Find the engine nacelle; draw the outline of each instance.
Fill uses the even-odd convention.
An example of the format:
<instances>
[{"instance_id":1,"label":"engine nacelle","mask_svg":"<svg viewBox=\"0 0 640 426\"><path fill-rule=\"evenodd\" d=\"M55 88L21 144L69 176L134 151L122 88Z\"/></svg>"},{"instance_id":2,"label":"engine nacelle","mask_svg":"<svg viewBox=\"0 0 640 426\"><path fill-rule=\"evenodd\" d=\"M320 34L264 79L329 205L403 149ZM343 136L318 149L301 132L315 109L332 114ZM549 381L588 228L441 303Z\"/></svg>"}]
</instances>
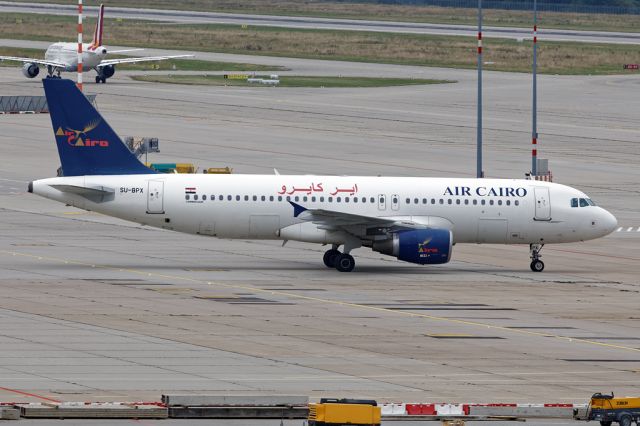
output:
<instances>
[{"instance_id":1,"label":"engine nacelle","mask_svg":"<svg viewBox=\"0 0 640 426\"><path fill-rule=\"evenodd\" d=\"M40 70L38 65L34 63L25 63L22 68L22 72L25 77L30 78L34 78L38 75Z\"/></svg>"},{"instance_id":2,"label":"engine nacelle","mask_svg":"<svg viewBox=\"0 0 640 426\"><path fill-rule=\"evenodd\" d=\"M100 76L105 78L106 79L110 78L111 77L115 74L115 66L113 65L106 65L102 67L99 67L100 72Z\"/></svg>"},{"instance_id":3,"label":"engine nacelle","mask_svg":"<svg viewBox=\"0 0 640 426\"><path fill-rule=\"evenodd\" d=\"M453 240L451 231L447 229L427 229L423 230L410 230L394 233L392 238L382 241L373 242L372 249L380 253L393 256L400 260L412 263L421 264L441 264L449 262L451 256Z\"/></svg>"}]
</instances>

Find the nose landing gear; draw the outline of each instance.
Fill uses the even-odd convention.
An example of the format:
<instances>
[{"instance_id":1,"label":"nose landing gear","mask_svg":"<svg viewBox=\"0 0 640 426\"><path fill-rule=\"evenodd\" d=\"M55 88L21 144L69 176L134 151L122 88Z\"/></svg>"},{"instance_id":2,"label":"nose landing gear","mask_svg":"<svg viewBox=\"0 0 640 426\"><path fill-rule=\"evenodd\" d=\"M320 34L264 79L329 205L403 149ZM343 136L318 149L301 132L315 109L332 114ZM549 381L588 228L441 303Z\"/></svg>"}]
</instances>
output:
<instances>
[{"instance_id":1,"label":"nose landing gear","mask_svg":"<svg viewBox=\"0 0 640 426\"><path fill-rule=\"evenodd\" d=\"M541 255L540 254L541 249L543 248L544 244L530 244L530 257L532 260L530 266L531 270L535 272L543 272L545 264L540 260Z\"/></svg>"}]
</instances>

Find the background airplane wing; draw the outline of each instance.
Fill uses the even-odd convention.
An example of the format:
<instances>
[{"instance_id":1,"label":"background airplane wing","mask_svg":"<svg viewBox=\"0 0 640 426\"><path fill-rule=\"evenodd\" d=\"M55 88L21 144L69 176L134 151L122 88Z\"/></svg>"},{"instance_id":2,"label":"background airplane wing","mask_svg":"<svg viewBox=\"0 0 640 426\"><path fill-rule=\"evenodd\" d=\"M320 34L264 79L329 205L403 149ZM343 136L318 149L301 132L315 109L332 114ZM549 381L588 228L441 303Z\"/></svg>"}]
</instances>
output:
<instances>
[{"instance_id":1,"label":"background airplane wing","mask_svg":"<svg viewBox=\"0 0 640 426\"><path fill-rule=\"evenodd\" d=\"M31 58L16 57L8 56L0 56L0 60L5 61L3 60L12 61L27 63L33 63L41 65L51 66L59 68L63 68L68 65L63 63L43 59Z\"/></svg>"},{"instance_id":2,"label":"background airplane wing","mask_svg":"<svg viewBox=\"0 0 640 426\"><path fill-rule=\"evenodd\" d=\"M97 66L98 68L106 66L127 63L132 63L152 61L166 60L170 59L181 58L193 57L195 55L174 55L172 56L165 56L145 57L113 59L108 60L104 60Z\"/></svg>"}]
</instances>

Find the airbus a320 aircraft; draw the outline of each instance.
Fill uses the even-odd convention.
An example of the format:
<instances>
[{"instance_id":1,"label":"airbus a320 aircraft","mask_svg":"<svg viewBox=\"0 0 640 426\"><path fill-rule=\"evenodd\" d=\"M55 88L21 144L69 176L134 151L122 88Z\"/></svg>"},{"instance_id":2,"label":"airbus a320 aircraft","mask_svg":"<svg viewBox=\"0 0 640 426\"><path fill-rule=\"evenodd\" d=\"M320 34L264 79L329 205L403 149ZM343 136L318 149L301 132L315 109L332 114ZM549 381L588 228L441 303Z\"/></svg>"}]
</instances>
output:
<instances>
[{"instance_id":1,"label":"airbus a320 aircraft","mask_svg":"<svg viewBox=\"0 0 640 426\"><path fill-rule=\"evenodd\" d=\"M450 260L454 243L529 244L532 270L540 272L545 268L539 253L544 244L575 242L598 238L611 233L617 226L616 218L606 210L597 206L583 192L564 185L529 180L289 175L258 175L158 174L146 167L128 150L108 124L70 80L44 79L44 87L64 176L33 181L29 185L29 192L80 208L147 225L188 233L224 238L290 240L331 245L323 259L326 266L344 272L353 270L355 263L350 251L363 246L407 262L418 264L442 264Z\"/></svg>"},{"instance_id":2,"label":"airbus a320 aircraft","mask_svg":"<svg viewBox=\"0 0 640 426\"><path fill-rule=\"evenodd\" d=\"M104 5L100 5L98 17L91 44L83 44L82 51L83 73L92 69L97 72L95 83L106 83L106 80L115 74L115 65L119 64L155 61L187 57L192 57L192 55L157 56L153 57L135 57L119 59L106 59L107 49L102 45ZM24 64L22 70L23 75L28 78L34 78L40 73L40 66L46 66L49 76L60 76L61 71L77 72L78 66L78 43L57 42L49 46L45 53L45 59L16 57L10 56L0 56L0 60L16 61ZM132 50L110 51L110 53L124 53Z\"/></svg>"}]
</instances>

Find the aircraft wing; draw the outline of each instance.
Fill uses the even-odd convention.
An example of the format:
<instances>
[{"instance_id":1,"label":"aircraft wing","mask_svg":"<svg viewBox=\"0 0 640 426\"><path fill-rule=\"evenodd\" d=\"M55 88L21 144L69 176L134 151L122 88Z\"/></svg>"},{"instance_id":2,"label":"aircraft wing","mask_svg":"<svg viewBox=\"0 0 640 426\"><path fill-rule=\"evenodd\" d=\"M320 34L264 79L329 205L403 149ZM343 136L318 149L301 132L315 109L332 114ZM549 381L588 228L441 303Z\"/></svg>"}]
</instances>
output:
<instances>
[{"instance_id":1,"label":"aircraft wing","mask_svg":"<svg viewBox=\"0 0 640 426\"><path fill-rule=\"evenodd\" d=\"M31 58L16 57L8 56L0 56L0 61L5 61L3 60L11 61L27 63L34 63L36 64L50 66L58 68L65 68L68 64L43 59Z\"/></svg>"},{"instance_id":2,"label":"aircraft wing","mask_svg":"<svg viewBox=\"0 0 640 426\"><path fill-rule=\"evenodd\" d=\"M386 228L391 232L397 232L402 230L419 229L427 229L427 225L411 221L404 218L395 219L371 216L367 216L322 209L309 209L290 201L289 202L294 208L294 216L303 220L312 222L326 229L345 229L359 226L366 228Z\"/></svg>"},{"instance_id":3,"label":"aircraft wing","mask_svg":"<svg viewBox=\"0 0 640 426\"><path fill-rule=\"evenodd\" d=\"M193 57L195 55L173 55L171 56L166 56L144 57L125 58L117 59L104 60L96 67L98 68L110 65L129 63L156 61L172 59L181 58Z\"/></svg>"}]
</instances>

